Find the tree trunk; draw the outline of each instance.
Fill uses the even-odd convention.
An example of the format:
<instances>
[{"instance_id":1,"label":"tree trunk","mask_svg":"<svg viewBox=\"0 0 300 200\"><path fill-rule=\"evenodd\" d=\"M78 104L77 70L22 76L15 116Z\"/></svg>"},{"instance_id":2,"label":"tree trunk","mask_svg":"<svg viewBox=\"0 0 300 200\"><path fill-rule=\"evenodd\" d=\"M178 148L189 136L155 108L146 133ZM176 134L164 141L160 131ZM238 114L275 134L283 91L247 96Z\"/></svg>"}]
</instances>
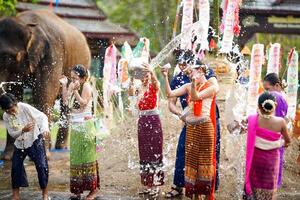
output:
<instances>
[{"instance_id":1,"label":"tree trunk","mask_svg":"<svg viewBox=\"0 0 300 200\"><path fill-rule=\"evenodd\" d=\"M219 16L220 7L219 0L213 0L213 13L212 26L215 31L216 35L219 35L219 28L220 14Z\"/></svg>"}]
</instances>

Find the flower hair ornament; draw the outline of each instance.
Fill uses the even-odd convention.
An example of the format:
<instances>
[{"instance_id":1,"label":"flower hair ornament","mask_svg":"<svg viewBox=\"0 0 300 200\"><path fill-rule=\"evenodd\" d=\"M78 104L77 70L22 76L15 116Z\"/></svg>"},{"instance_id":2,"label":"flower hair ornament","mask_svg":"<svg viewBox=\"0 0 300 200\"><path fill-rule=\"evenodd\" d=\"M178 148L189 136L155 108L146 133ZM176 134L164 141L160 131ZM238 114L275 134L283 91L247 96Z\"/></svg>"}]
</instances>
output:
<instances>
[{"instance_id":1,"label":"flower hair ornament","mask_svg":"<svg viewBox=\"0 0 300 200\"><path fill-rule=\"evenodd\" d=\"M262 109L267 113L271 113L275 110L276 104L273 100L269 99L265 100L262 104ZM265 105L268 103L272 105L272 108L270 109L265 108Z\"/></svg>"}]
</instances>

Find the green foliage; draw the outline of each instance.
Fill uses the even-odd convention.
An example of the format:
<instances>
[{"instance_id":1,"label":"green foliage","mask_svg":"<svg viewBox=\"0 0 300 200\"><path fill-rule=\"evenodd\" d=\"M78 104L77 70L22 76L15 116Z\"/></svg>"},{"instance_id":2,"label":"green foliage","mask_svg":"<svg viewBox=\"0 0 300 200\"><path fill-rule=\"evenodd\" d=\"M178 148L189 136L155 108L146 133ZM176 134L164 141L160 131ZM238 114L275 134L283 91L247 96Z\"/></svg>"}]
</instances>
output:
<instances>
[{"instance_id":1,"label":"green foliage","mask_svg":"<svg viewBox=\"0 0 300 200\"><path fill-rule=\"evenodd\" d=\"M213 0L213 13L212 26L216 32L217 35L219 32L220 14L219 16L220 1L218 0Z\"/></svg>"},{"instance_id":2,"label":"green foliage","mask_svg":"<svg viewBox=\"0 0 300 200\"><path fill-rule=\"evenodd\" d=\"M5 140L6 138L6 129L4 127L0 127L0 140Z\"/></svg>"},{"instance_id":3,"label":"green foliage","mask_svg":"<svg viewBox=\"0 0 300 200\"><path fill-rule=\"evenodd\" d=\"M145 0L109 0L111 1L103 0L97 0L97 4L108 16L111 21L118 23L126 27L130 27L131 30L138 33L142 37L146 37L150 39L151 43L151 51L157 52L171 40L172 36L172 30L175 18L177 3L175 0L157 0L153 1Z\"/></svg>"},{"instance_id":4,"label":"green foliage","mask_svg":"<svg viewBox=\"0 0 300 200\"><path fill-rule=\"evenodd\" d=\"M17 11L16 13L16 6L15 8L17 1L18 3L18 0L0 0L0 17L5 16L12 16L16 15ZM36 3L40 0L19 0L20 3L21 2L29 2Z\"/></svg>"},{"instance_id":5,"label":"green foliage","mask_svg":"<svg viewBox=\"0 0 300 200\"><path fill-rule=\"evenodd\" d=\"M0 16L11 16L16 14L15 6L17 2L17 0L0 0Z\"/></svg>"}]
</instances>

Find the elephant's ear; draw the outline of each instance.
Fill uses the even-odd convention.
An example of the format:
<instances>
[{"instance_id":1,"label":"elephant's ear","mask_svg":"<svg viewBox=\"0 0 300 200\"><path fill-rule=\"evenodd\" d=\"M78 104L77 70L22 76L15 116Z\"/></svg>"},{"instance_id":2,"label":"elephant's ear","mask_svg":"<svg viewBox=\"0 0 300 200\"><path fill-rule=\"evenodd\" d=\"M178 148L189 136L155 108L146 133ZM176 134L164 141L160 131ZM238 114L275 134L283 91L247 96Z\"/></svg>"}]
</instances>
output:
<instances>
[{"instance_id":1,"label":"elephant's ear","mask_svg":"<svg viewBox=\"0 0 300 200\"><path fill-rule=\"evenodd\" d=\"M29 23L31 24L27 24L28 29L29 27L30 32L28 40L26 47L27 55L28 55L29 65L30 72L33 73L40 62L44 57L46 54L46 47L48 46L48 42L47 37L43 30L42 29L38 24L34 23Z\"/></svg>"}]
</instances>

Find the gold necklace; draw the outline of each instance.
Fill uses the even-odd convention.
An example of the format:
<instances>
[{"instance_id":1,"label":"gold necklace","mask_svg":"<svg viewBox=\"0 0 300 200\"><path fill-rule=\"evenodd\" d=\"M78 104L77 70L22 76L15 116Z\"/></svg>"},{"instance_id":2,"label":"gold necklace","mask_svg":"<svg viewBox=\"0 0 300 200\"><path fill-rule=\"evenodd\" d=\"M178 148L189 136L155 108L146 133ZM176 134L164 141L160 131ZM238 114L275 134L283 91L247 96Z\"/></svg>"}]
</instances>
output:
<instances>
[{"instance_id":1,"label":"gold necklace","mask_svg":"<svg viewBox=\"0 0 300 200\"><path fill-rule=\"evenodd\" d=\"M259 109L258 112L259 116L265 119L269 120L272 116L270 115L264 114L263 115Z\"/></svg>"}]
</instances>

